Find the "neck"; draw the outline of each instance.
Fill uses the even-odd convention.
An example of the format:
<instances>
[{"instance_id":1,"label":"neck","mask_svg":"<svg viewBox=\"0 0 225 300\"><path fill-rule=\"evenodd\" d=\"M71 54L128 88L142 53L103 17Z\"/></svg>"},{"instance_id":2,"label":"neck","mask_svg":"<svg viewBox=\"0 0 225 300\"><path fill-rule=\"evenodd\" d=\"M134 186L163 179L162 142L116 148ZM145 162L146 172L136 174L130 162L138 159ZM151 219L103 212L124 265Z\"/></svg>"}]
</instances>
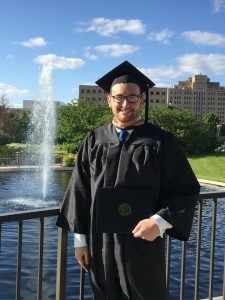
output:
<instances>
[{"instance_id":1,"label":"neck","mask_svg":"<svg viewBox=\"0 0 225 300\"><path fill-rule=\"evenodd\" d=\"M140 115L138 115L137 118L132 121L128 122L120 122L115 116L112 121L113 125L115 125L115 126L120 128L124 128L132 126L138 126L144 124L144 121Z\"/></svg>"}]
</instances>

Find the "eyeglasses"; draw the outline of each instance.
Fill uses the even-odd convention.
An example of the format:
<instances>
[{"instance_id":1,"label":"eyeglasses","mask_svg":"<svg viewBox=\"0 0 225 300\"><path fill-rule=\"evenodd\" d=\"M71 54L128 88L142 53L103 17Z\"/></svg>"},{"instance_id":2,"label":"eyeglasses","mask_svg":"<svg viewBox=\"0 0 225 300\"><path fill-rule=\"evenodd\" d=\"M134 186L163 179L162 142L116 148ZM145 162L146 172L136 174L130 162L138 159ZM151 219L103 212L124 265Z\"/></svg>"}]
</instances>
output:
<instances>
[{"instance_id":1,"label":"eyeglasses","mask_svg":"<svg viewBox=\"0 0 225 300\"><path fill-rule=\"evenodd\" d=\"M129 96L118 95L112 96L111 94L111 96L116 103L121 103L125 101L125 99L130 103L136 103L142 95L127 95Z\"/></svg>"}]
</instances>

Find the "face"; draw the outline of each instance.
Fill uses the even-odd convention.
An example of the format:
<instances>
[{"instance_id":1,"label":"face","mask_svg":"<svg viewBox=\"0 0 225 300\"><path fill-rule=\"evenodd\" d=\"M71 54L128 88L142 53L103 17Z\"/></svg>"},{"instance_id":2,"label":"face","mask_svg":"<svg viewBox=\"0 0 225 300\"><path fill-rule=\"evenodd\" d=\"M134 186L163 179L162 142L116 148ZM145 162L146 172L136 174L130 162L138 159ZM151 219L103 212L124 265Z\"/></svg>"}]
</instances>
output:
<instances>
[{"instance_id":1,"label":"face","mask_svg":"<svg viewBox=\"0 0 225 300\"><path fill-rule=\"evenodd\" d=\"M139 86L133 83L119 83L114 85L111 89L111 93L107 98L108 104L117 120L122 124L124 124L129 123L133 121L137 118L144 103L144 101L143 96L140 97L136 103L129 103L126 98L122 103L116 103L111 96L121 95L124 96L135 95L139 96L140 94L140 90Z\"/></svg>"}]
</instances>

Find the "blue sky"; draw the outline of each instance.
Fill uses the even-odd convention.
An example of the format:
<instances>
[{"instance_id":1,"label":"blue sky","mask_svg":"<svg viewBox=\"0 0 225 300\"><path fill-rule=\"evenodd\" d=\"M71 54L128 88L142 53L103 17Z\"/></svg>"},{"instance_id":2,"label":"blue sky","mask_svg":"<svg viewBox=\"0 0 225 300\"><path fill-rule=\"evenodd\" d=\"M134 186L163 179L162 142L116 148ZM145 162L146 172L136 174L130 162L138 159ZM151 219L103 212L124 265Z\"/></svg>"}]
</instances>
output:
<instances>
[{"instance_id":1,"label":"blue sky","mask_svg":"<svg viewBox=\"0 0 225 300\"><path fill-rule=\"evenodd\" d=\"M94 84L97 79L125 60L129 61L137 67L159 87L171 87L179 81L200 73L208 76L210 80L220 82L221 86L225 86L225 0L191 0L187 1L175 0L139 0L135 1L127 0L115 0L111 2L99 0L2 0L0 10L0 95L4 94L7 98L11 107L22 107L23 100L38 100L39 91L38 82L43 64L53 63L54 99L67 103L79 96L79 84Z\"/></svg>"}]
</instances>

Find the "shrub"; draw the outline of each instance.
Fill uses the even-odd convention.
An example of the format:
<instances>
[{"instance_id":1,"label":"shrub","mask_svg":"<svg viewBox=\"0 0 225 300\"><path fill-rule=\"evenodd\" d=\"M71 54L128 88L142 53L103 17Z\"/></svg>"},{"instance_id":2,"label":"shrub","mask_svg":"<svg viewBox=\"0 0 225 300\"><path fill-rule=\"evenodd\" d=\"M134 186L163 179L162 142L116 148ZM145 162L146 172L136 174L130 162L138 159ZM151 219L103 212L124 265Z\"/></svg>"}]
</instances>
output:
<instances>
[{"instance_id":1,"label":"shrub","mask_svg":"<svg viewBox=\"0 0 225 300\"><path fill-rule=\"evenodd\" d=\"M10 134L9 136L8 134L3 132L2 132L0 129L0 146L2 146L8 144L11 140Z\"/></svg>"},{"instance_id":2,"label":"shrub","mask_svg":"<svg viewBox=\"0 0 225 300\"><path fill-rule=\"evenodd\" d=\"M62 165L66 167L74 167L76 158L76 156L72 154L67 154L69 155L65 155L64 154L63 159Z\"/></svg>"}]
</instances>

